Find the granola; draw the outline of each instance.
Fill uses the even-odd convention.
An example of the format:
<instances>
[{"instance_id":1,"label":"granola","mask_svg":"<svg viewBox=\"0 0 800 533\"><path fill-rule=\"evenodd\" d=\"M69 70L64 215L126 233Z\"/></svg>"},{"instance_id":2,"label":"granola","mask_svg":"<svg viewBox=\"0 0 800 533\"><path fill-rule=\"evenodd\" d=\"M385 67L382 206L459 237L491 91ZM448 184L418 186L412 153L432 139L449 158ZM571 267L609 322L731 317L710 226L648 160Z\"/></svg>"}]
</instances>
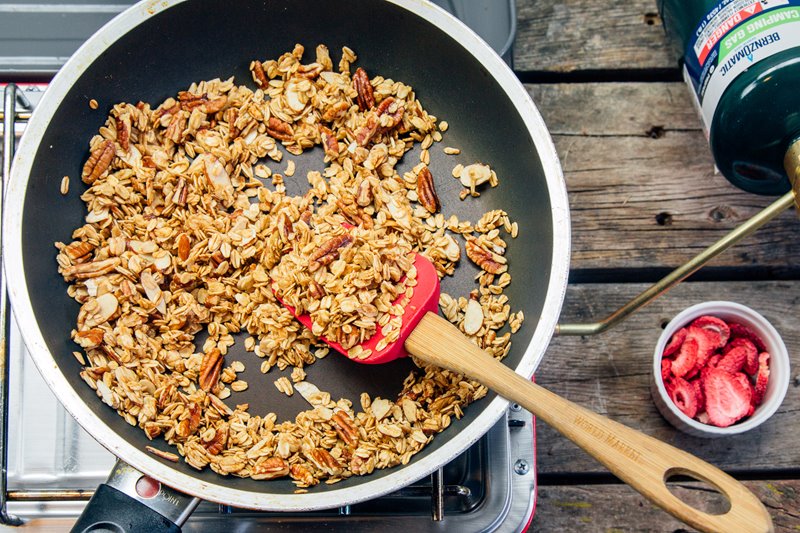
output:
<instances>
[{"instance_id":1,"label":"granola","mask_svg":"<svg viewBox=\"0 0 800 533\"><path fill-rule=\"evenodd\" d=\"M301 490L324 481L328 483L406 463L471 402L486 395L486 388L455 373L423 366L408 375L397 398L338 399L306 381L304 368L330 353L318 335L330 336L357 352L361 340L379 328L389 339L397 337L396 297L413 290L412 252L426 255L442 277L453 273L462 257L460 241L467 240L466 255L481 268L474 292L457 298L441 293L441 313L497 358L505 357L510 348L511 331L520 328L522 312L513 313L503 292L510 282L501 230L515 238L519 228L501 209L486 213L475 223L443 215L429 163L431 144L441 141L447 125L426 112L409 85L359 70L350 75L356 54L345 46L337 66L324 45L316 48L314 62L303 63L304 48L299 45L279 58L250 64L256 89L221 79L198 82L155 106L145 102L116 104L89 145L89 155L80 177L87 187L81 196L87 210L84 224L74 230L71 243L56 243L58 270L68 284L67 293L81 305L72 337L85 353L76 352L83 380L130 424L141 428L150 439L165 439L194 468L254 479L290 478ZM224 359L239 334L247 351L260 359L260 372L291 371L273 382L286 395L296 390L310 405L292 420L278 421L276 414L254 415L247 404L229 406L224 400L249 386L237 376L245 364ZM295 173L295 161L286 162L284 175L274 174L264 162L281 162L286 152L296 156L318 145L323 147L325 168L307 174L309 189L301 196L288 195L284 181ZM453 172L472 196L486 180L495 187L498 178L486 165L472 165ZM314 332L301 326L273 294L273 281L291 305L314 315ZM395 166L414 145L422 148L419 165L400 176ZM196 335L205 329L208 339L196 347ZM172 454L148 448L150 452L174 461Z\"/></svg>"}]
</instances>

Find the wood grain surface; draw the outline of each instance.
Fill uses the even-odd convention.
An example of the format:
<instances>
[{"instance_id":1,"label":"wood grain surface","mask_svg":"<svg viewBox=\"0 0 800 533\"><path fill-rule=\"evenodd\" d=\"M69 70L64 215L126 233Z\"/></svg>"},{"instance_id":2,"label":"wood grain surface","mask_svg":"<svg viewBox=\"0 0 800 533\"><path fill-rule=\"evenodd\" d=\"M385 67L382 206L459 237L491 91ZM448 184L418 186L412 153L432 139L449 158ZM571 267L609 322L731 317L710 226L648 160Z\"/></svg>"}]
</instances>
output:
<instances>
[{"instance_id":1,"label":"wood grain surface","mask_svg":"<svg viewBox=\"0 0 800 533\"><path fill-rule=\"evenodd\" d=\"M592 531L612 533L625 532L649 532L676 533L686 531L686 526L654 506L627 486L615 484L598 484L578 486L540 486L536 511L530 531L545 532ZM758 496L770 511L776 532L796 532L800 526L800 515L796 514L800 501L800 483L796 480L767 480L745 481L745 485ZM675 482L673 492L685 501L709 512L724 512L724 500L706 486L690 482Z\"/></svg>"},{"instance_id":2,"label":"wood grain surface","mask_svg":"<svg viewBox=\"0 0 800 533\"><path fill-rule=\"evenodd\" d=\"M717 173L701 124L664 31L656 0L635 0L628 2L565 0L517 0L518 31L514 49L514 68L540 111L552 135L562 165L570 199L572 232L571 281L560 320L564 322L591 322L599 320L775 200L742 192ZM800 238L800 220L795 212L786 212L700 270L697 274L611 330L595 337L555 337L537 372L536 382L582 405L684 449L743 479L767 506L779 532L800 530L800 449L798 445L797 414L800 409L800 371L793 370L787 395L779 411L759 428L738 437L710 440L691 437L673 428L656 410L649 391L654 346L664 324L685 307L705 300L724 299L746 304L762 313L783 335L794 369L800 368ZM687 527L649 503L541 421L537 426L539 498L532 531L683 531ZM676 492L689 503L708 499L711 490L696 483L678 482ZM720 509L720 498L709 509Z\"/></svg>"},{"instance_id":3,"label":"wood grain surface","mask_svg":"<svg viewBox=\"0 0 800 533\"><path fill-rule=\"evenodd\" d=\"M749 306L765 316L781 334L790 356L792 369L800 369L800 331L797 326L797 309L800 304L800 281L769 281L765 282L691 282L680 285L608 332L593 337L559 337L554 339L536 373L537 383L573 401L695 454L727 471L751 475L780 471L800 473L800 449L797 445L797 413L800 408L800 375L792 377L786 398L777 413L761 426L743 435L721 439L702 439L679 432L661 417L651 399L649 386L652 372L653 351L664 324L686 307L703 301L730 300ZM647 286L642 284L583 284L569 286L561 318L562 322L580 322L596 320L618 307ZM538 431L539 474L545 477L556 478L606 473L601 466L544 424L539 424Z\"/></svg>"},{"instance_id":4,"label":"wood grain surface","mask_svg":"<svg viewBox=\"0 0 800 533\"><path fill-rule=\"evenodd\" d=\"M515 70L529 72L562 72L591 71L598 77L613 75L615 71L649 71L674 67L676 63L673 54L667 45L655 0L636 0L624 2L605 0L587 2L583 0L517 0L518 25L514 53Z\"/></svg>"},{"instance_id":5,"label":"wood grain surface","mask_svg":"<svg viewBox=\"0 0 800 533\"><path fill-rule=\"evenodd\" d=\"M592 280L592 275L613 279L630 279L631 273L650 279L680 265L771 203L775 198L750 194L737 189L715 170L712 157L684 83L594 83L527 85L528 91L540 110L556 144L568 188L572 221L572 275L574 280ZM789 211L716 259L701 273L707 280L711 274L738 277L796 276L800 267L800 220L794 212Z\"/></svg>"}]
</instances>

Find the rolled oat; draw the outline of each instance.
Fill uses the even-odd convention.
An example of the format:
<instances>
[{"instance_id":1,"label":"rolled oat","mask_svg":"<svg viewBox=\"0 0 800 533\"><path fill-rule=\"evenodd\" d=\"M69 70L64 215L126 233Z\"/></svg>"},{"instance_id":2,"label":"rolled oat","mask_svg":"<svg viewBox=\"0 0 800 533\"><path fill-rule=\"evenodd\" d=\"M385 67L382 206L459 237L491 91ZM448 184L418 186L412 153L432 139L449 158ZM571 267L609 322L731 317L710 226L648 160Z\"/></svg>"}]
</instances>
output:
<instances>
[{"instance_id":1,"label":"rolled oat","mask_svg":"<svg viewBox=\"0 0 800 533\"><path fill-rule=\"evenodd\" d=\"M495 231L509 222L504 212L490 212L475 224L444 217L430 195L414 195L419 168L407 178L398 174L395 166L414 145L440 141L448 126L426 112L409 85L363 71L355 85L350 67L358 58L346 47L336 68L326 46L317 46L312 62L303 63L304 48L300 45L276 59L251 63L256 89L219 79L198 82L157 105L118 103L89 144L89 157L82 172L85 224L75 229L70 243L56 243L58 271L69 284L68 294L81 305L72 336L85 352L77 355L83 380L129 423L139 426L150 439L165 439L195 468L255 479L290 478L301 491L324 480L329 483L406 463L471 402L486 395L486 387L451 372L424 366L409 374L397 399L372 399L364 393L354 402L345 398L336 400L307 381L304 368L331 352L315 335L325 332L355 350L360 341L380 326L392 340L399 335L395 297L412 292L411 253L425 254L443 277L453 273L462 256L457 234L467 239L467 255L482 268L474 295L439 298L444 316L471 334L476 343L500 359L509 351L511 332L499 333L504 327L519 328L523 313L512 314L503 290L511 281L504 258L506 244ZM241 362L224 360L238 333L245 335L244 347L261 359L260 372L290 368L292 381L282 376L275 384L284 393L300 392L311 408L279 423L275 414L252 415L247 404L227 406L225 399L248 386L235 375L245 369ZM288 195L281 175L271 173L264 161L281 162L285 151L296 156L323 143L326 167L308 174L309 190L299 198ZM314 332L301 326L273 294L273 279L293 305L315 316ZM148 447L148 451L172 461L179 456ZM195 346L195 336L203 330L209 335L202 347ZM474 322L476 303L484 317L477 330ZM290 178L296 169L289 160L283 174ZM497 176L490 170L488 182L496 186ZM452 173L460 178L464 169L459 164ZM257 179L272 179L272 189ZM470 179L467 195L479 180Z\"/></svg>"}]
</instances>

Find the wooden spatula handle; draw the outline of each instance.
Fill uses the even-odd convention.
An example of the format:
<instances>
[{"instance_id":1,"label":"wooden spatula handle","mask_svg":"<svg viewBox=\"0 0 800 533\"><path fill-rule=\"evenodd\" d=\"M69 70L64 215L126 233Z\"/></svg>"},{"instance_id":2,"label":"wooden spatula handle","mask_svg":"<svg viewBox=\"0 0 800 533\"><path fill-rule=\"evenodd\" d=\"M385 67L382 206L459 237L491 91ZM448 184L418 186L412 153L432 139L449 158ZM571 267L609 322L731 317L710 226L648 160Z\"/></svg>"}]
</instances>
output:
<instances>
[{"instance_id":1,"label":"wooden spatula handle","mask_svg":"<svg viewBox=\"0 0 800 533\"><path fill-rule=\"evenodd\" d=\"M448 321L432 313L427 313L405 342L405 348L412 355L427 362L471 377L507 399L518 403L582 448L630 486L674 516L695 528L705 531L773 531L771 517L760 500L741 483L714 466L690 454L575 404L535 384L511 370L475 345ZM666 486L666 479L674 475L687 475L716 487L730 502L730 510L724 514L712 515L694 508L677 498Z\"/></svg>"}]
</instances>

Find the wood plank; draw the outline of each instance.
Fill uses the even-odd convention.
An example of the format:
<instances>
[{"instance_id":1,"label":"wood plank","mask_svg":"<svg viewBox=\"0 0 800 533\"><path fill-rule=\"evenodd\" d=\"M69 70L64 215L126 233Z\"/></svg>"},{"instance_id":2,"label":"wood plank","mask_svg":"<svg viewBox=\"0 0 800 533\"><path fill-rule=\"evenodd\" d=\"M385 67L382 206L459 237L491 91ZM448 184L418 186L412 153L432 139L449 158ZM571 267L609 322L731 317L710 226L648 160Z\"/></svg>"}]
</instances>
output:
<instances>
[{"instance_id":1,"label":"wood plank","mask_svg":"<svg viewBox=\"0 0 800 533\"><path fill-rule=\"evenodd\" d=\"M674 533L687 530L687 526L655 506L626 485L544 486L539 485L536 511L530 530L540 532L589 531L622 532L640 531ZM800 480L760 480L744 482L764 503L773 519L775 530L779 532L796 532L800 526ZM673 484L675 494L687 503L711 513L723 511L724 507L722 498L709 496L715 494L699 483L683 482Z\"/></svg>"},{"instance_id":2,"label":"wood plank","mask_svg":"<svg viewBox=\"0 0 800 533\"><path fill-rule=\"evenodd\" d=\"M517 35L514 46L514 68L519 72L562 72L613 70L677 69L677 63L667 44L667 40L654 0L635 0L630 2L565 0L517 0Z\"/></svg>"},{"instance_id":3,"label":"wood plank","mask_svg":"<svg viewBox=\"0 0 800 533\"><path fill-rule=\"evenodd\" d=\"M620 269L672 269L714 242L771 203L775 198L754 195L740 190L715 171L712 157L686 87L681 83L588 83L581 84L528 85L527 89L540 110L551 132L562 164L569 193L572 221L572 266L574 273ZM793 212L786 212L733 249L720 256L707 268L748 270L795 276L800 272L800 248L794 245L800 230L800 220Z\"/></svg>"},{"instance_id":4,"label":"wood plank","mask_svg":"<svg viewBox=\"0 0 800 533\"><path fill-rule=\"evenodd\" d=\"M764 315L781 334L789 352L793 369L800 369L800 330L797 325L797 310L800 303L800 281L771 281L767 282L691 282L682 284L607 332L596 336L584 337L558 337L553 339L536 373L538 383L571 400L695 454L727 471L768 473L783 469L800 469L800 449L797 445L800 430L795 422L800 405L798 382L793 380L784 402L776 414L761 426L742 435L714 440L692 437L677 430L662 418L652 401L649 388L652 370L653 351L664 324L683 309L696 303L712 300L731 300L747 305ZM569 286L560 322L590 322L601 319L647 287L642 284L587 284ZM571 443L543 423L538 423L537 440L539 472L548 475L606 473L604 468Z\"/></svg>"}]
</instances>

